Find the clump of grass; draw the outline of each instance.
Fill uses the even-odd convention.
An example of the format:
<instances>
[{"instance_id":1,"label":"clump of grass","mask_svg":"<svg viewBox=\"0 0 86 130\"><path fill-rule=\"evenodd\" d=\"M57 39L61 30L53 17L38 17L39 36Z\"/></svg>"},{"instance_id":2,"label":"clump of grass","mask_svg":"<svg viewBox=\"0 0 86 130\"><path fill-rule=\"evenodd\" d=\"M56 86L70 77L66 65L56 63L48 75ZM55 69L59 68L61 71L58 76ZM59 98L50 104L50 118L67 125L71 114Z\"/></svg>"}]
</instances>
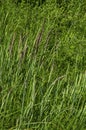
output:
<instances>
[{"instance_id":1,"label":"clump of grass","mask_svg":"<svg viewBox=\"0 0 86 130\"><path fill-rule=\"evenodd\" d=\"M63 3L58 7L54 1L48 1L42 6L35 6L32 8L28 3L27 5L23 3L17 6L13 3L7 2L5 4L4 1L0 7L1 13L0 31L1 29L0 38L0 74L0 129L3 130L7 129L10 130L26 130L24 129L31 130L71 130L69 129L76 130L86 130L86 103L86 72L85 74L86 67L86 63L85 52L86 54L85 43L86 38L85 35L85 28L84 28L86 17L85 18L83 3L78 1L78 3L73 1L68 3L68 7L63 7Z\"/></svg>"}]
</instances>

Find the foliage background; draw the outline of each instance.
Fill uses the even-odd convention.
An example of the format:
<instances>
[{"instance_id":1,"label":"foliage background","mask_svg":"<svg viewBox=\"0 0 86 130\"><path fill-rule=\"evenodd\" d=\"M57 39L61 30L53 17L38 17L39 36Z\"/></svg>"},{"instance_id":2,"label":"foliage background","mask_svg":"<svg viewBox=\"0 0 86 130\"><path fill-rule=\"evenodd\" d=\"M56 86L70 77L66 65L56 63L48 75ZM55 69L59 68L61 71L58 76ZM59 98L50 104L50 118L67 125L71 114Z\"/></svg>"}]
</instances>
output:
<instances>
[{"instance_id":1,"label":"foliage background","mask_svg":"<svg viewBox=\"0 0 86 130\"><path fill-rule=\"evenodd\" d=\"M63 1L55 0L47 0L42 4L41 0L39 5L36 3L39 1L31 1L25 2L24 0L21 2L9 0L7 1L5 0L0 2L0 67L0 129L3 130L26 130L24 129L31 130L86 130L86 12L86 2L83 0L72 0L68 1L62 0Z\"/></svg>"}]
</instances>

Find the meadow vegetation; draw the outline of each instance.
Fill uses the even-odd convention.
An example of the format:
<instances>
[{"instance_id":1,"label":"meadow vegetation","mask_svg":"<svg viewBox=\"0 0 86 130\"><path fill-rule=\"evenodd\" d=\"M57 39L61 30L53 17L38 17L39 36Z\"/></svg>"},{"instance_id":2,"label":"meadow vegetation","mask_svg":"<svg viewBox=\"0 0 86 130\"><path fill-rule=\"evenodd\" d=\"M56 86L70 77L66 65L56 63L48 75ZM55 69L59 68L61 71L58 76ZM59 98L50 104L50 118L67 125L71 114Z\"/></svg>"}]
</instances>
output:
<instances>
[{"instance_id":1,"label":"meadow vegetation","mask_svg":"<svg viewBox=\"0 0 86 130\"><path fill-rule=\"evenodd\" d=\"M86 4L85 0L72 0L68 1L62 0L47 0L42 4L39 5L35 4L34 6L30 3L23 2L24 0L20 3L13 2L12 0L4 0L0 2L0 130L86 130Z\"/></svg>"}]
</instances>

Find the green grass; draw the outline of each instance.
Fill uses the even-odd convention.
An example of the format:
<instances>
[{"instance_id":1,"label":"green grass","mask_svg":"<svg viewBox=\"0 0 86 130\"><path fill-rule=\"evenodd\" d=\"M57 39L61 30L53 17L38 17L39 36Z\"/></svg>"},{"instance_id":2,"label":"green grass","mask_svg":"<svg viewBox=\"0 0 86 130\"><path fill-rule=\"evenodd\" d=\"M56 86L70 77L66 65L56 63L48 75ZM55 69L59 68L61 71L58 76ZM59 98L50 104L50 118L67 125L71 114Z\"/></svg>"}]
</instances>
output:
<instances>
[{"instance_id":1,"label":"green grass","mask_svg":"<svg viewBox=\"0 0 86 130\"><path fill-rule=\"evenodd\" d=\"M0 5L0 130L86 130L86 12L86 2L78 0L76 1L72 0L68 3L59 5L53 0L47 0L46 4L38 7L36 6L32 8L30 5L22 3L18 6L10 1L4 2Z\"/></svg>"}]
</instances>

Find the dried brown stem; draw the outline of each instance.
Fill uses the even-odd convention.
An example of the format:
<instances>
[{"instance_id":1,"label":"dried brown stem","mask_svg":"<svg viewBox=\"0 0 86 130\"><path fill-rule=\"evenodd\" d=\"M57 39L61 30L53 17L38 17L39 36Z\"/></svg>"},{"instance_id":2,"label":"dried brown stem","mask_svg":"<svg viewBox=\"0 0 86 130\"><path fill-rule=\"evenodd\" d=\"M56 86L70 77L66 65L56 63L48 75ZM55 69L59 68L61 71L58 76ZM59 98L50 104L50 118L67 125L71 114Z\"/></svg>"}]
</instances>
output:
<instances>
[{"instance_id":1,"label":"dried brown stem","mask_svg":"<svg viewBox=\"0 0 86 130\"><path fill-rule=\"evenodd\" d=\"M36 38L34 45L32 54L37 54L38 50L40 44L42 39L42 35L44 31L45 19L42 25L42 27Z\"/></svg>"}]
</instances>

